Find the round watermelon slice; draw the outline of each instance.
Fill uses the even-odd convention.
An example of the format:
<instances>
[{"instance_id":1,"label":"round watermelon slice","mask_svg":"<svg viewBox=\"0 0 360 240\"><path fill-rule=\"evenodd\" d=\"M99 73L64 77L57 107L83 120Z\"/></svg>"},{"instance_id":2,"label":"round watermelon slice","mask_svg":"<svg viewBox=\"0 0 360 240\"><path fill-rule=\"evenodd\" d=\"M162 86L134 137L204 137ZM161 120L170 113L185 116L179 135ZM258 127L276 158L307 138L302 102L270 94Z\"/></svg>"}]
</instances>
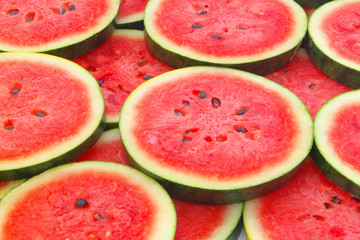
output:
<instances>
[{"instance_id":1,"label":"round watermelon slice","mask_svg":"<svg viewBox=\"0 0 360 240\"><path fill-rule=\"evenodd\" d=\"M30 0L26 1L16 0L11 1L5 0L0 0L0 51L44 52L70 59L74 58L92 50L106 41L113 31L113 27L112 22L116 15L121 0L90 0L84 1L80 0L64 1L60 1Z\"/></svg>"},{"instance_id":2,"label":"round watermelon slice","mask_svg":"<svg viewBox=\"0 0 360 240\"><path fill-rule=\"evenodd\" d=\"M330 78L318 69L308 56L305 50L300 48L292 61L286 66L279 70L264 76L265 77L280 84L296 94L305 104L310 113L313 118L324 103L337 95L353 90L353 89L338 82Z\"/></svg>"},{"instance_id":3,"label":"round watermelon slice","mask_svg":"<svg viewBox=\"0 0 360 240\"><path fill-rule=\"evenodd\" d=\"M297 167L307 155L312 145L312 120L303 103L292 93L278 84L256 75L233 69L210 67L190 67L165 73L141 85L130 95L123 106L119 123L122 140L129 155L129 162L161 182L174 198L192 202L212 204L225 204L253 198L274 190L284 184L294 173Z\"/></svg>"},{"instance_id":4,"label":"round watermelon slice","mask_svg":"<svg viewBox=\"0 0 360 240\"><path fill-rule=\"evenodd\" d=\"M144 25L143 21L144 17L144 11L146 6L148 2L148 0L121 0L121 4L120 5L119 10L115 19L116 28L122 29L126 28L143 30L144 29Z\"/></svg>"},{"instance_id":5,"label":"round watermelon slice","mask_svg":"<svg viewBox=\"0 0 360 240\"><path fill-rule=\"evenodd\" d=\"M248 240L277 240L281 239L294 240L319 240L360 239L360 234L358 230L358 224L360 221L360 199L352 197L349 193L341 189L326 178L309 158L302 166L298 172L291 180L278 190L257 199L246 202L244 208L244 223L247 234Z\"/></svg>"},{"instance_id":6,"label":"round watermelon slice","mask_svg":"<svg viewBox=\"0 0 360 240\"><path fill-rule=\"evenodd\" d=\"M305 35L307 28L307 17L303 9L295 1L279 0L257 0L233 1L225 0L211 1L195 0L191 1L173 0L150 0L144 14L144 21L146 33L146 42L151 52L162 61L176 68L197 65L212 65L237 68L259 74L266 74L274 71L287 64Z\"/></svg>"},{"instance_id":7,"label":"round watermelon slice","mask_svg":"<svg viewBox=\"0 0 360 240\"><path fill-rule=\"evenodd\" d=\"M101 136L94 146L74 161L75 162L79 162L93 160L97 160L114 162L123 164L127 165L126 161L125 152L120 136L118 127L115 129L111 129L103 132Z\"/></svg>"},{"instance_id":8,"label":"round watermelon slice","mask_svg":"<svg viewBox=\"0 0 360 240\"><path fill-rule=\"evenodd\" d=\"M314 146L311 154L315 162L319 168L325 175L329 179L345 190L360 198L360 164L359 162L360 148L357 140L360 121L360 90L355 90L340 95L327 102L319 111L314 120Z\"/></svg>"},{"instance_id":9,"label":"round watermelon slice","mask_svg":"<svg viewBox=\"0 0 360 240\"><path fill-rule=\"evenodd\" d=\"M360 2L357 0L344 0L342 1L332 1L322 6L315 11L310 18L309 23L309 36L307 46L308 53L313 62L327 75L345 85L355 88L360 88L360 34L358 30L360 25L359 10L360 12Z\"/></svg>"},{"instance_id":10,"label":"round watermelon slice","mask_svg":"<svg viewBox=\"0 0 360 240\"><path fill-rule=\"evenodd\" d=\"M155 181L136 170L121 164L96 161L73 163L51 169L30 179L10 192L0 203L0 239L24 240L45 239L102 239L153 240L169 240L174 238L176 223L176 215L172 201L164 189Z\"/></svg>"},{"instance_id":11,"label":"round watermelon slice","mask_svg":"<svg viewBox=\"0 0 360 240\"><path fill-rule=\"evenodd\" d=\"M137 30L116 30L107 42L96 49L74 60L77 63L87 69L97 80L100 86L104 98L105 106L105 111L107 128L113 128L118 126L120 111L124 101L133 90L139 85L155 76L173 69L153 56L147 48L144 39L144 32Z\"/></svg>"},{"instance_id":12,"label":"round watermelon slice","mask_svg":"<svg viewBox=\"0 0 360 240\"><path fill-rule=\"evenodd\" d=\"M101 134L105 125L102 119L104 112L104 104L100 89L94 78L84 69L70 61L54 56L36 53L1 53L0 58L0 101L1 107L0 120L1 124L0 135L0 180L10 180L27 178L59 164L72 161L94 145Z\"/></svg>"}]
</instances>

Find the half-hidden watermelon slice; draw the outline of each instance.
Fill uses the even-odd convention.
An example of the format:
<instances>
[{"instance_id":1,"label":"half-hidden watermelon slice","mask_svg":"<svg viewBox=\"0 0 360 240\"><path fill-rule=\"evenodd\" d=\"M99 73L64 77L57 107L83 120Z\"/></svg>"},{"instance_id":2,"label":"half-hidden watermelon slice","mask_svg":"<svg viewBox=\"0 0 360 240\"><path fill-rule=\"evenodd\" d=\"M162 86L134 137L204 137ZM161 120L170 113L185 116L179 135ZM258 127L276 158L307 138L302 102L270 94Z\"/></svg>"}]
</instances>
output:
<instances>
[{"instance_id":1,"label":"half-hidden watermelon slice","mask_svg":"<svg viewBox=\"0 0 360 240\"><path fill-rule=\"evenodd\" d=\"M326 3L331 1L333 0L295 0L297 3L303 7L308 8L317 8Z\"/></svg>"},{"instance_id":2,"label":"half-hidden watermelon slice","mask_svg":"<svg viewBox=\"0 0 360 240\"><path fill-rule=\"evenodd\" d=\"M325 4L314 11L309 20L309 35L307 47L308 54L312 60L325 74L341 83L354 88L360 88L360 32L359 34L360 19L359 15L360 9L360 2L357 0L345 0L341 1L332 1Z\"/></svg>"},{"instance_id":3,"label":"half-hidden watermelon slice","mask_svg":"<svg viewBox=\"0 0 360 240\"><path fill-rule=\"evenodd\" d=\"M225 204L254 198L274 190L284 184L294 173L297 167L307 155L312 145L312 120L303 103L291 92L276 83L256 75L233 69L210 67L189 67L165 73L139 86L128 98L123 106L119 123L122 140L129 155L129 161L137 167L161 182L174 198L192 202L212 204Z\"/></svg>"},{"instance_id":4,"label":"half-hidden watermelon slice","mask_svg":"<svg viewBox=\"0 0 360 240\"><path fill-rule=\"evenodd\" d=\"M0 0L0 51L43 52L71 59L90 51L102 44L112 34L113 28L112 22L116 15L121 0L84 0L61 1L29 0L28 1L16 0L11 1L5 0Z\"/></svg>"},{"instance_id":5,"label":"half-hidden watermelon slice","mask_svg":"<svg viewBox=\"0 0 360 240\"><path fill-rule=\"evenodd\" d=\"M114 162L123 164L127 165L126 161L125 152L120 136L118 127L115 129L111 129L103 132L101 136L94 146L74 161L75 162L87 161L92 160L97 160Z\"/></svg>"},{"instance_id":6,"label":"half-hidden watermelon slice","mask_svg":"<svg viewBox=\"0 0 360 240\"><path fill-rule=\"evenodd\" d=\"M87 161L89 162L73 163L53 168L30 179L10 192L0 203L0 239L24 240L45 239L103 239L116 240L120 239L133 240L169 240L174 238L176 223L176 216L174 206L166 191L155 181L136 170L125 165L102 161Z\"/></svg>"},{"instance_id":7,"label":"half-hidden watermelon slice","mask_svg":"<svg viewBox=\"0 0 360 240\"><path fill-rule=\"evenodd\" d=\"M237 68L259 74L266 74L274 71L287 64L305 35L307 28L307 17L303 9L295 1L279 0L251 0L237 1L221 0L215 1L209 0L205 1L201 0L186 1L178 0L150 0L144 12L144 22L146 33L145 40L151 52L162 61L176 68L197 65L212 65Z\"/></svg>"},{"instance_id":8,"label":"half-hidden watermelon slice","mask_svg":"<svg viewBox=\"0 0 360 240\"><path fill-rule=\"evenodd\" d=\"M252 200L245 203L243 217L248 240L277 240L281 239L294 240L332 240L347 239L351 240L360 239L360 233L358 230L358 224L360 221L360 200L351 196L349 193L341 189L326 178L309 158L302 166L298 172L291 180L278 190L257 199Z\"/></svg>"},{"instance_id":9,"label":"half-hidden watermelon slice","mask_svg":"<svg viewBox=\"0 0 360 240\"><path fill-rule=\"evenodd\" d=\"M72 161L91 147L97 140L101 134L105 125L102 119L104 112L104 104L100 89L94 78L84 69L70 61L49 55L34 53L1 53L0 58L0 120L1 124L0 133L0 180L10 180L27 178L59 164Z\"/></svg>"},{"instance_id":10,"label":"half-hidden watermelon slice","mask_svg":"<svg viewBox=\"0 0 360 240\"><path fill-rule=\"evenodd\" d=\"M325 102L336 96L345 92L353 90L353 89L338 82L330 78L318 69L308 56L304 49L299 49L293 60L286 66L279 70L263 76L278 83L292 91L304 102L313 119L317 112Z\"/></svg>"},{"instance_id":11,"label":"half-hidden watermelon slice","mask_svg":"<svg viewBox=\"0 0 360 240\"><path fill-rule=\"evenodd\" d=\"M314 145L311 154L315 162L319 168L325 175L329 179L345 190L360 198L360 165L359 161L360 149L358 142L358 137L360 121L360 90L355 90L350 92L344 93L328 101L319 111L314 120Z\"/></svg>"},{"instance_id":12,"label":"half-hidden watermelon slice","mask_svg":"<svg viewBox=\"0 0 360 240\"><path fill-rule=\"evenodd\" d=\"M144 17L144 11L146 6L148 2L148 0L121 0L121 2L117 16L115 19L116 28L120 28L122 29L126 28L143 30L144 29L144 25L143 21Z\"/></svg>"},{"instance_id":13,"label":"half-hidden watermelon slice","mask_svg":"<svg viewBox=\"0 0 360 240\"><path fill-rule=\"evenodd\" d=\"M174 240L184 240L193 239L210 240L214 239L225 240L237 240L240 234L242 227L242 212L243 204L241 203L222 205L209 205L189 203L173 199L173 202L176 210L177 218L177 226Z\"/></svg>"},{"instance_id":14,"label":"half-hidden watermelon slice","mask_svg":"<svg viewBox=\"0 0 360 240\"><path fill-rule=\"evenodd\" d=\"M139 85L155 76L173 69L153 56L147 48L144 39L144 32L137 30L116 30L109 40L98 48L93 51L74 60L78 64L89 70L92 75L96 78L100 86L104 99L107 128L113 128L118 126L120 111L124 101L133 90Z\"/></svg>"}]
</instances>

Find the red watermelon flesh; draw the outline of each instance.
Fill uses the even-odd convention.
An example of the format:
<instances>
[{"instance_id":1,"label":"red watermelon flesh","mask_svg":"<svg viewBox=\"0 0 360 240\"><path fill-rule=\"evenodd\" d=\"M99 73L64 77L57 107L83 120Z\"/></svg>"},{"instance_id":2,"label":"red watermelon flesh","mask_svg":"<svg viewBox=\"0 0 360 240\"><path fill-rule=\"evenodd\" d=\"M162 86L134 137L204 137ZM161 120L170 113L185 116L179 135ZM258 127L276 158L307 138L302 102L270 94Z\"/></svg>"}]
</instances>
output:
<instances>
[{"instance_id":1,"label":"red watermelon flesh","mask_svg":"<svg viewBox=\"0 0 360 240\"><path fill-rule=\"evenodd\" d=\"M104 132L94 146L74 161L74 162L78 162L92 160L97 160L115 162L127 165L125 158L125 151L123 147L119 132L119 129L113 129Z\"/></svg>"},{"instance_id":2,"label":"red watermelon flesh","mask_svg":"<svg viewBox=\"0 0 360 240\"><path fill-rule=\"evenodd\" d=\"M83 125L88 121L89 115L90 101L87 90L84 84L75 79L62 69L54 68L46 68L37 62L23 61L16 60L0 64L1 77L0 94L0 116L3 127L6 131L0 131L0 161L8 161L17 159L28 155L37 153L45 149L56 145L73 136L74 133L79 132ZM66 112L59 110L59 102L62 106L66 106ZM11 128L11 134L8 133ZM30 132L33 134L25 134Z\"/></svg>"},{"instance_id":3,"label":"red watermelon flesh","mask_svg":"<svg viewBox=\"0 0 360 240\"><path fill-rule=\"evenodd\" d=\"M109 40L99 47L85 55L81 56L74 61L89 71L97 80L100 86L104 98L105 106L106 121L117 122L120 112L122 106L127 97L136 87L150 78L173 69L153 56L147 48L144 41L143 31L133 30L116 30Z\"/></svg>"},{"instance_id":4,"label":"red watermelon flesh","mask_svg":"<svg viewBox=\"0 0 360 240\"><path fill-rule=\"evenodd\" d=\"M342 239L360 239L360 233L358 229L360 206L359 200L353 197L348 193L338 187L327 179L317 168L310 158L308 159L293 178L281 188L271 193L245 204L244 218L246 230L251 237L256 236L255 232L261 233L264 237L263 239L272 240L283 239L292 240L325 239L329 240Z\"/></svg>"},{"instance_id":5,"label":"red watermelon flesh","mask_svg":"<svg viewBox=\"0 0 360 240\"><path fill-rule=\"evenodd\" d=\"M188 81L183 77L178 81L169 82L163 86L158 86L150 93L145 93L143 100L136 105L137 117L137 127L132 130L140 146L161 165L168 167L177 171L209 177L214 179L229 180L240 179L260 171L265 166L276 165L292 153L292 149L296 144L295 139L300 130L292 116L292 112L287 110L290 105L281 97L257 83L249 83L246 78L237 77L226 73L202 73L192 74ZM241 115L236 115L239 110L246 111ZM216 86L221 83L221 87ZM243 132L239 131L240 127Z\"/></svg>"},{"instance_id":6,"label":"red watermelon flesh","mask_svg":"<svg viewBox=\"0 0 360 240\"><path fill-rule=\"evenodd\" d=\"M353 62L360 64L360 34L359 30L360 24L360 2L356 1L345 3L335 9L324 18L321 23L321 30L322 28L325 35L330 48L337 52L340 56Z\"/></svg>"},{"instance_id":7,"label":"red watermelon flesh","mask_svg":"<svg viewBox=\"0 0 360 240\"><path fill-rule=\"evenodd\" d=\"M13 209L7 217L7 221L4 228L5 239L14 239L28 240L41 239L60 239L135 239L137 240L146 239L146 234L151 231L150 227L153 219L155 208L146 191L141 187L133 184L127 177L112 173L104 173L100 171L89 170L78 173L70 173L55 181L48 183L44 186L41 185L33 189L24 196L24 199L17 202L17 207ZM78 207L75 203L80 199L87 199L88 203L85 207ZM34 211L34 206L41 206L41 210ZM39 218L41 222L47 224L39 224Z\"/></svg>"},{"instance_id":8,"label":"red watermelon flesh","mask_svg":"<svg viewBox=\"0 0 360 240\"><path fill-rule=\"evenodd\" d=\"M290 64L277 71L263 76L282 85L293 92L304 102L313 119L317 112L324 103L334 97L342 93L353 90L353 89L338 82L330 78L319 70L310 59L304 49L300 49Z\"/></svg>"},{"instance_id":9,"label":"red watermelon flesh","mask_svg":"<svg viewBox=\"0 0 360 240\"><path fill-rule=\"evenodd\" d=\"M185 47L210 56L245 56L258 54L278 46L280 43L285 41L292 33L295 20L292 16L290 8L280 1L275 0L261 1L257 0L231 1L225 0L211 1L195 0L191 1L173 0L163 0L157 12L155 23L159 28L160 33L168 39L177 45ZM242 34L240 39L239 30Z\"/></svg>"},{"instance_id":10,"label":"red watermelon flesh","mask_svg":"<svg viewBox=\"0 0 360 240\"><path fill-rule=\"evenodd\" d=\"M142 13L144 12L148 0L121 0L121 2L117 16L117 21L118 21L123 18L125 18L131 16L135 14Z\"/></svg>"},{"instance_id":11,"label":"red watermelon flesh","mask_svg":"<svg viewBox=\"0 0 360 240\"><path fill-rule=\"evenodd\" d=\"M109 1L100 1L96 0L84 1L79 0L67 1L47 1L31 0L26 2L17 0L15 1L1 0L0 3L0 31L0 38L2 43L25 47L32 46L30 47L38 46L71 36L75 33L77 34L88 31L93 26L99 24L100 18L109 12L110 5Z\"/></svg>"}]
</instances>

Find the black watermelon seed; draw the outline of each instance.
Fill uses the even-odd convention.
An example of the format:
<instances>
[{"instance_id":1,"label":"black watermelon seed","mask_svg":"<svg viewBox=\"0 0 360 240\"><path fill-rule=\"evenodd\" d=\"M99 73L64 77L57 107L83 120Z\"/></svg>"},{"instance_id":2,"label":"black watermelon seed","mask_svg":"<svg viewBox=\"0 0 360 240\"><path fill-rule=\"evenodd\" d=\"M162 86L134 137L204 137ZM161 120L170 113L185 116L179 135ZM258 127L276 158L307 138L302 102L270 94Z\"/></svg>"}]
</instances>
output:
<instances>
[{"instance_id":1,"label":"black watermelon seed","mask_svg":"<svg viewBox=\"0 0 360 240\"><path fill-rule=\"evenodd\" d=\"M199 12L198 11L198 15L203 15L207 13L208 12L204 10Z\"/></svg>"},{"instance_id":2,"label":"black watermelon seed","mask_svg":"<svg viewBox=\"0 0 360 240\"><path fill-rule=\"evenodd\" d=\"M31 17L30 16L27 20L27 22L29 22L33 21L33 18Z\"/></svg>"},{"instance_id":3,"label":"black watermelon seed","mask_svg":"<svg viewBox=\"0 0 360 240\"><path fill-rule=\"evenodd\" d=\"M183 137L182 142L187 142L191 141L191 139L185 138L184 139Z\"/></svg>"},{"instance_id":4,"label":"black watermelon seed","mask_svg":"<svg viewBox=\"0 0 360 240\"><path fill-rule=\"evenodd\" d=\"M282 71L285 73L289 73L291 71L286 70Z\"/></svg>"},{"instance_id":5,"label":"black watermelon seed","mask_svg":"<svg viewBox=\"0 0 360 240\"><path fill-rule=\"evenodd\" d=\"M84 207L89 203L84 199L80 199L76 201L76 206L79 207Z\"/></svg>"},{"instance_id":6,"label":"black watermelon seed","mask_svg":"<svg viewBox=\"0 0 360 240\"><path fill-rule=\"evenodd\" d=\"M328 209L332 208L332 205L330 203L326 202L323 203L323 204L326 209Z\"/></svg>"},{"instance_id":7,"label":"black watermelon seed","mask_svg":"<svg viewBox=\"0 0 360 240\"><path fill-rule=\"evenodd\" d=\"M98 85L101 86L103 84L104 80L102 79L101 79L97 81Z\"/></svg>"},{"instance_id":8,"label":"black watermelon seed","mask_svg":"<svg viewBox=\"0 0 360 240\"><path fill-rule=\"evenodd\" d=\"M213 107L218 108L216 107L220 107L221 103L219 99L215 98L214 99L213 97L212 102Z\"/></svg>"},{"instance_id":9,"label":"black watermelon seed","mask_svg":"<svg viewBox=\"0 0 360 240\"><path fill-rule=\"evenodd\" d=\"M70 6L69 4L69 10L73 11L74 9L75 11L75 6L71 4Z\"/></svg>"},{"instance_id":10,"label":"black watermelon seed","mask_svg":"<svg viewBox=\"0 0 360 240\"><path fill-rule=\"evenodd\" d=\"M11 93L14 94L16 94L20 92L20 89L14 88L16 89L13 89Z\"/></svg>"},{"instance_id":11,"label":"black watermelon seed","mask_svg":"<svg viewBox=\"0 0 360 240\"><path fill-rule=\"evenodd\" d=\"M245 108L240 110L237 112L237 115L242 115L247 112L247 110L249 109Z\"/></svg>"},{"instance_id":12,"label":"black watermelon seed","mask_svg":"<svg viewBox=\"0 0 360 240\"><path fill-rule=\"evenodd\" d=\"M193 23L192 28L197 28L198 29L203 27L199 24L194 24Z\"/></svg>"},{"instance_id":13,"label":"black watermelon seed","mask_svg":"<svg viewBox=\"0 0 360 240\"><path fill-rule=\"evenodd\" d=\"M183 101L182 104L186 106L189 106L190 104L191 103L187 101Z\"/></svg>"},{"instance_id":14,"label":"black watermelon seed","mask_svg":"<svg viewBox=\"0 0 360 240\"><path fill-rule=\"evenodd\" d=\"M6 129L9 130L13 130L13 127L11 126L7 126Z\"/></svg>"},{"instance_id":15,"label":"black watermelon seed","mask_svg":"<svg viewBox=\"0 0 360 240\"><path fill-rule=\"evenodd\" d=\"M211 35L211 37L217 39L221 39L221 36L219 35Z\"/></svg>"},{"instance_id":16,"label":"black watermelon seed","mask_svg":"<svg viewBox=\"0 0 360 240\"><path fill-rule=\"evenodd\" d=\"M248 30L246 28L242 27L238 27L239 30Z\"/></svg>"},{"instance_id":17,"label":"black watermelon seed","mask_svg":"<svg viewBox=\"0 0 360 240\"><path fill-rule=\"evenodd\" d=\"M174 110L175 115L180 115L180 112L176 110Z\"/></svg>"},{"instance_id":18,"label":"black watermelon seed","mask_svg":"<svg viewBox=\"0 0 360 240\"><path fill-rule=\"evenodd\" d=\"M192 131L188 130L184 132L186 133L184 134L187 134L192 133L190 132Z\"/></svg>"},{"instance_id":19,"label":"black watermelon seed","mask_svg":"<svg viewBox=\"0 0 360 240\"><path fill-rule=\"evenodd\" d=\"M236 131L239 132L245 133L248 131L246 129L242 128L237 128Z\"/></svg>"},{"instance_id":20,"label":"black watermelon seed","mask_svg":"<svg viewBox=\"0 0 360 240\"><path fill-rule=\"evenodd\" d=\"M154 77L150 75L147 75L143 77L144 80L148 80Z\"/></svg>"},{"instance_id":21,"label":"black watermelon seed","mask_svg":"<svg viewBox=\"0 0 360 240\"><path fill-rule=\"evenodd\" d=\"M66 10L65 8L60 8L59 12L61 15L65 14Z\"/></svg>"},{"instance_id":22,"label":"black watermelon seed","mask_svg":"<svg viewBox=\"0 0 360 240\"><path fill-rule=\"evenodd\" d=\"M42 112L38 112L37 111L36 116L41 117L45 117L48 115Z\"/></svg>"},{"instance_id":23,"label":"black watermelon seed","mask_svg":"<svg viewBox=\"0 0 360 240\"><path fill-rule=\"evenodd\" d=\"M341 204L342 200L337 197L338 196L333 196L331 200L332 202L337 204Z\"/></svg>"},{"instance_id":24,"label":"black watermelon seed","mask_svg":"<svg viewBox=\"0 0 360 240\"><path fill-rule=\"evenodd\" d=\"M309 87L309 89L311 89L312 90L315 86L315 84L311 84Z\"/></svg>"},{"instance_id":25,"label":"black watermelon seed","mask_svg":"<svg viewBox=\"0 0 360 240\"><path fill-rule=\"evenodd\" d=\"M204 92L200 92L198 95L199 97L203 99L204 98L206 97L206 93Z\"/></svg>"},{"instance_id":26,"label":"black watermelon seed","mask_svg":"<svg viewBox=\"0 0 360 240\"><path fill-rule=\"evenodd\" d=\"M19 14L19 11L18 10L14 10L14 11L9 12L9 15L15 15Z\"/></svg>"}]
</instances>

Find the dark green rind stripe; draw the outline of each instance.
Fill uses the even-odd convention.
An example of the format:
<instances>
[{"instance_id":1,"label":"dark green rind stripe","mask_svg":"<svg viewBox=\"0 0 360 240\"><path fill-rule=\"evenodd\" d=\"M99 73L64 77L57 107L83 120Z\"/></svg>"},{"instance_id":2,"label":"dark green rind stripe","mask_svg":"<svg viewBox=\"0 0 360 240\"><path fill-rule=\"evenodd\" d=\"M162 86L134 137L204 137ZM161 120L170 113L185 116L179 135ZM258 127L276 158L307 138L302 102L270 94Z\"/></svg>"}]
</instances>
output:
<instances>
[{"instance_id":1,"label":"dark green rind stripe","mask_svg":"<svg viewBox=\"0 0 360 240\"><path fill-rule=\"evenodd\" d=\"M95 130L86 140L76 147L72 147L69 151L59 156L49 160L50 161L43 162L33 165L15 169L3 170L0 167L0 181L5 181L16 180L20 179L29 178L42 172L55 166L56 166L71 162L77 158L93 146L97 141L101 135L103 131L106 123L102 120L98 126Z\"/></svg>"},{"instance_id":2,"label":"dark green rind stripe","mask_svg":"<svg viewBox=\"0 0 360 240\"><path fill-rule=\"evenodd\" d=\"M295 2L296 2L303 7L312 8L317 8L326 3L331 1L333 0L295 0Z\"/></svg>"},{"instance_id":3,"label":"dark green rind stripe","mask_svg":"<svg viewBox=\"0 0 360 240\"><path fill-rule=\"evenodd\" d=\"M271 192L281 187L289 180L293 177L298 170L301 164L296 167L290 171L279 177L275 179L265 183L255 186L244 188L228 190L220 190L204 189L185 185L168 180L148 171L140 165L126 152L126 158L128 165L138 169L147 175L159 182L167 191L171 197L182 201L200 204L219 205L229 204L242 202L250 200L261 196Z\"/></svg>"},{"instance_id":4,"label":"dark green rind stripe","mask_svg":"<svg viewBox=\"0 0 360 240\"><path fill-rule=\"evenodd\" d=\"M105 129L104 129L105 131L108 130L112 129L117 128L119 127L119 123L118 121L114 122L110 122L106 121Z\"/></svg>"},{"instance_id":5,"label":"dark green rind stripe","mask_svg":"<svg viewBox=\"0 0 360 240\"><path fill-rule=\"evenodd\" d=\"M176 68L180 68L192 66L215 66L233 68L242 70L260 75L264 75L275 71L285 66L292 60L295 55L297 50L301 43L301 42L293 48L276 56L266 59L252 62L244 63L231 63L227 64L219 63L208 62L195 59L196 58L191 58L175 53L164 48L150 37L147 33L145 28L145 41L148 48L153 55L170 66Z\"/></svg>"},{"instance_id":6,"label":"dark green rind stripe","mask_svg":"<svg viewBox=\"0 0 360 240\"><path fill-rule=\"evenodd\" d=\"M313 160L322 173L326 176L327 179L334 183L341 188L356 197L360 197L360 185L357 184L348 178L335 168L326 160L324 156L321 152L316 145L316 142L314 141L313 147L310 154Z\"/></svg>"},{"instance_id":7,"label":"dark green rind stripe","mask_svg":"<svg viewBox=\"0 0 360 240\"><path fill-rule=\"evenodd\" d=\"M319 69L331 78L345 85L355 89L360 89L360 69L357 70L342 64L331 58L324 53L319 48L313 41L310 34L307 39L306 50L310 58Z\"/></svg>"},{"instance_id":8,"label":"dark green rind stripe","mask_svg":"<svg viewBox=\"0 0 360 240\"><path fill-rule=\"evenodd\" d=\"M130 22L126 23L122 23L120 24L115 21L115 28L118 29L131 29L144 30L144 24L143 20L138 21Z\"/></svg>"}]
</instances>

